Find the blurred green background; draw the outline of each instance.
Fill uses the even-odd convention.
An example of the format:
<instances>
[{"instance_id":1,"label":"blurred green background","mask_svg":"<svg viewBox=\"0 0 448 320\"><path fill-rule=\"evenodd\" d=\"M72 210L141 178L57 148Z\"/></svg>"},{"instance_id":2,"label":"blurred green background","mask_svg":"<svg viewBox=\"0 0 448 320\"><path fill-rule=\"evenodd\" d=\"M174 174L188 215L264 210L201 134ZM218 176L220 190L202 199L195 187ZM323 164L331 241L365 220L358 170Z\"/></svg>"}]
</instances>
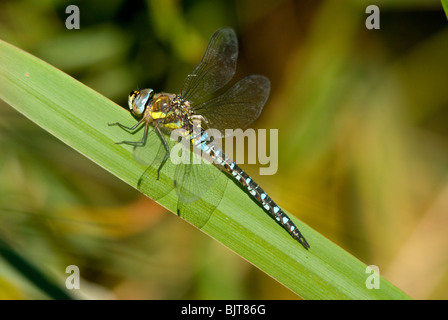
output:
<instances>
[{"instance_id":1,"label":"blurred green background","mask_svg":"<svg viewBox=\"0 0 448 320\"><path fill-rule=\"evenodd\" d=\"M255 72L268 76L272 84L271 96L254 128L279 129L279 171L274 176L258 176L257 166L243 166L279 205L369 265L378 265L381 274L412 297L419 299L448 299L448 269L448 26L440 2L435 0L330 1L254 0L185 1L165 0L33 1L0 1L0 37L48 62L125 107L129 90L150 87L158 91L179 92L184 78L200 60L211 34L225 25L236 29L240 43L238 77ZM296 295L233 253L74 151L0 100L0 244L23 257L56 283L64 287L67 265L77 265L81 271L81 289L73 293L80 298L143 299L299 299ZM48 298L3 253L0 257L0 299ZM377 4L381 11L380 30L367 30L365 8L371 4ZM71 4L80 7L81 30L67 30L65 8Z\"/></svg>"}]
</instances>

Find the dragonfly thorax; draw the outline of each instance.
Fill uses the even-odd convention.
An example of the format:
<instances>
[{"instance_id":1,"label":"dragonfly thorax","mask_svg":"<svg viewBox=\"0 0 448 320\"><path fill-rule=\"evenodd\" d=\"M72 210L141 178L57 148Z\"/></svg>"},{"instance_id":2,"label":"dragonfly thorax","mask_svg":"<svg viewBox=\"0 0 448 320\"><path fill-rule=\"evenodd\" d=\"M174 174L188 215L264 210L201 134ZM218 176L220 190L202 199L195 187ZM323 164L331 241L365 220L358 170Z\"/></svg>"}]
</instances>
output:
<instances>
[{"instance_id":1,"label":"dragonfly thorax","mask_svg":"<svg viewBox=\"0 0 448 320\"><path fill-rule=\"evenodd\" d=\"M174 95L164 94L157 94L148 105L147 110L149 116L152 120L163 119L169 117L173 114L175 110L175 106L172 102Z\"/></svg>"},{"instance_id":2,"label":"dragonfly thorax","mask_svg":"<svg viewBox=\"0 0 448 320\"><path fill-rule=\"evenodd\" d=\"M138 118L143 118L144 121L153 123L153 125L157 125L172 129L184 128L188 130L191 126L191 122L194 117L194 113L189 102L185 100L182 96L173 94L163 93L154 94L153 89L144 89L140 91L132 91L129 95L128 102L130 111Z\"/></svg>"}]
</instances>

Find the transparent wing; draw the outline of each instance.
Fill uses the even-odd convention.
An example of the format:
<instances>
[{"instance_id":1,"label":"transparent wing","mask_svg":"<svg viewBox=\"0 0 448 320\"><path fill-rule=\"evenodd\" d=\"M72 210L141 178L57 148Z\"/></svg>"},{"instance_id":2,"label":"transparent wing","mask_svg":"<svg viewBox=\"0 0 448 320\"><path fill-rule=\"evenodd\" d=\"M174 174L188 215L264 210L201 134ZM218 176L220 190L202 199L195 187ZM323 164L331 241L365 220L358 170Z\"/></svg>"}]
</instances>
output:
<instances>
[{"instance_id":1,"label":"transparent wing","mask_svg":"<svg viewBox=\"0 0 448 320\"><path fill-rule=\"evenodd\" d=\"M201 228L206 224L213 212L219 204L221 200L227 184L227 179L226 175L213 165L204 163L206 160L202 159L199 155L181 145L177 142L165 137L170 149L170 153L177 152L172 158L183 159L180 163L173 163L171 157L166 161L158 175L157 171L165 156L166 150L160 140L159 136L152 131L145 146L135 148L134 155L137 161L148 166L139 179L138 186L139 190L146 194L156 201L162 198L175 188L178 198L178 214L183 218ZM198 211L198 206L202 209Z\"/></svg>"},{"instance_id":2,"label":"transparent wing","mask_svg":"<svg viewBox=\"0 0 448 320\"><path fill-rule=\"evenodd\" d=\"M225 174L213 165L208 163L195 152L189 152L192 160L197 161L190 164L181 164L177 166L175 174L175 180L176 190L179 198L178 207L178 214L182 217L193 223L201 229L206 224L213 212L219 204L223 196L228 180ZM203 210L198 210L199 207Z\"/></svg>"},{"instance_id":3,"label":"transparent wing","mask_svg":"<svg viewBox=\"0 0 448 320\"><path fill-rule=\"evenodd\" d=\"M140 163L146 166L146 169L141 176L138 182L138 189L143 193L147 195L154 200L159 200L169 193L174 187L172 180L175 171L175 167L168 158L159 175L157 171L165 156L166 150L161 141L160 137L153 130L148 136L147 141L144 147L135 147L133 154L135 159ZM172 146L176 142L172 142L166 139L167 143Z\"/></svg>"},{"instance_id":4,"label":"transparent wing","mask_svg":"<svg viewBox=\"0 0 448 320\"><path fill-rule=\"evenodd\" d=\"M250 75L240 80L225 92L221 95L198 104L191 104L197 114L204 116L208 120L207 127L217 129L224 135L224 129L245 128L258 118L269 95L270 91L270 82L268 78L260 75Z\"/></svg>"},{"instance_id":5,"label":"transparent wing","mask_svg":"<svg viewBox=\"0 0 448 320\"><path fill-rule=\"evenodd\" d=\"M229 28L224 28L215 32L210 41L201 62L197 66L192 73L188 75L184 82L181 94L184 98L192 103L199 103L228 83L235 73L238 54L238 42L234 31Z\"/></svg>"}]
</instances>

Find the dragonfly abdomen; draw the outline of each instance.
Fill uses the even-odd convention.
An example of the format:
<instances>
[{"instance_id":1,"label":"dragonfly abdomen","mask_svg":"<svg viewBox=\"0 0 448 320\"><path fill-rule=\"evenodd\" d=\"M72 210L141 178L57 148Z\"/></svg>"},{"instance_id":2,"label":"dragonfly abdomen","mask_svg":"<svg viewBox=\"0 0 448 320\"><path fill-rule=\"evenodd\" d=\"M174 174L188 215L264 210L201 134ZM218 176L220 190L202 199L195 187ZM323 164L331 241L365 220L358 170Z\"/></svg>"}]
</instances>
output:
<instances>
[{"instance_id":1,"label":"dragonfly abdomen","mask_svg":"<svg viewBox=\"0 0 448 320\"><path fill-rule=\"evenodd\" d=\"M281 208L276 204L258 184L235 163L232 161L225 166L223 166L228 173L247 190L254 199L261 204L265 211L271 215L284 229L290 233L292 237L298 241L308 250L309 245L297 227Z\"/></svg>"},{"instance_id":2,"label":"dragonfly abdomen","mask_svg":"<svg viewBox=\"0 0 448 320\"><path fill-rule=\"evenodd\" d=\"M260 186L232 160L226 156L224 152L213 144L208 135L204 130L200 135L191 138L193 144L204 152L208 154L215 160L215 164L226 171L236 181L245 188L256 201L261 204L265 211L271 215L292 237L298 241L307 249L310 247L309 245L297 227L281 208L274 202Z\"/></svg>"}]
</instances>

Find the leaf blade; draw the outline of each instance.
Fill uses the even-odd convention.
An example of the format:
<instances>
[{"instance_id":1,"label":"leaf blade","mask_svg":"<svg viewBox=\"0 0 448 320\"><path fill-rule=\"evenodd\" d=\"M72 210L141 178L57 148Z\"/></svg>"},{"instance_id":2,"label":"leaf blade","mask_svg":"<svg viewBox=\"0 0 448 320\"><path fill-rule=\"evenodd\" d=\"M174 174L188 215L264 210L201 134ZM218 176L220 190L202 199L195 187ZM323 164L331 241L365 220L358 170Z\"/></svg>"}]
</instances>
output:
<instances>
[{"instance_id":1,"label":"leaf blade","mask_svg":"<svg viewBox=\"0 0 448 320\"><path fill-rule=\"evenodd\" d=\"M368 290L365 285L366 275L365 271L366 265L318 233L291 216L309 241L312 248L308 251L293 239L234 183L228 183L223 199L211 218L202 230L304 298L309 299L408 299L409 297L384 279L381 279L381 290ZM135 188L141 175L146 168L133 159L131 147L114 143L129 138L129 134L116 127L110 127L106 123L119 122L130 124L132 120L127 111L55 68L19 49L0 40L0 98L61 140ZM177 204L175 193L171 192L158 202L173 212L176 212ZM202 209L199 201L198 210Z\"/></svg>"}]
</instances>

